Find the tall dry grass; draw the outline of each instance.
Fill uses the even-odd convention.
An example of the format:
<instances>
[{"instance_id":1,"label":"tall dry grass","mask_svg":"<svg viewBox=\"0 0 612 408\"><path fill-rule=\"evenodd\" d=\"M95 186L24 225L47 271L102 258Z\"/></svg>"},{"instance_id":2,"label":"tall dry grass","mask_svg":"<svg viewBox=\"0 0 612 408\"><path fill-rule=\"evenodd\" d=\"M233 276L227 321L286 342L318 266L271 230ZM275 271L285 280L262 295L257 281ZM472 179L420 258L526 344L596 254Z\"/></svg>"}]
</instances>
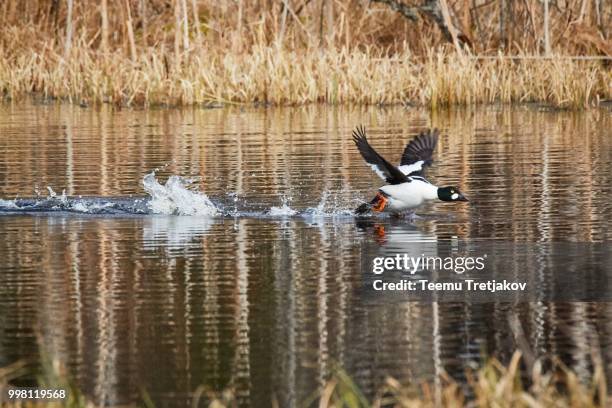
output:
<instances>
[{"instance_id":1,"label":"tall dry grass","mask_svg":"<svg viewBox=\"0 0 612 408\"><path fill-rule=\"evenodd\" d=\"M477 0L469 2L443 0L453 20L469 40L470 49L454 50L437 24L424 13L415 21L406 19L385 4L352 0L270 0L218 2L198 0L128 0L80 1L6 0L0 4L0 88L7 98L16 99L33 92L47 97L87 103L108 102L123 105L182 105L224 103L302 104L311 102L371 104L402 103L435 107L459 104L541 102L560 107L584 108L612 98L612 77L609 61L566 59L559 54L606 56L612 54L607 31L612 21L612 12L598 0L554 3L547 15L538 0L526 0L518 2ZM507 61L502 54L540 55L546 47L558 57ZM407 1L403 3L415 8L430 1ZM493 59L477 59L474 55L493 55ZM549 30L542 32L546 16Z\"/></svg>"},{"instance_id":2,"label":"tall dry grass","mask_svg":"<svg viewBox=\"0 0 612 408\"><path fill-rule=\"evenodd\" d=\"M589 382L582 382L575 373L558 362L552 370L543 370L539 363L535 366L528 381L521 378L521 354L517 351L507 367L493 359L476 372L468 375L468 384L465 389L444 374L437 384L403 385L393 378L388 378L372 400L366 399L354 382L346 374L339 372L323 388L317 397L318 406L323 408L334 407L358 407L362 408L390 406L400 408L472 407L528 408L537 407L554 407L558 408L571 407L607 407L609 402L605 377L601 366L597 367Z\"/></svg>"},{"instance_id":3,"label":"tall dry grass","mask_svg":"<svg viewBox=\"0 0 612 408\"><path fill-rule=\"evenodd\" d=\"M162 49L150 49L137 55L134 60L124 59L120 51L101 54L83 47L74 47L65 58L58 50L48 49L39 53L27 51L8 55L6 50L0 51L0 87L7 97L14 99L35 92L49 98L62 98L78 103L85 101L89 103L106 102L122 105L191 105L218 103L259 103L280 105L319 102L335 104L411 104L435 107L446 105L465 105L500 102L506 103L541 102L560 107L585 108L612 97L610 71L601 67L601 62L557 59L515 61L500 59L479 60L443 51L432 52L421 59L408 52L398 53L391 59L372 49L350 52L344 49L318 50L302 52L269 46L255 47L247 53L229 53L222 50L205 48L181 55L179 61L169 60Z\"/></svg>"},{"instance_id":4,"label":"tall dry grass","mask_svg":"<svg viewBox=\"0 0 612 408\"><path fill-rule=\"evenodd\" d=\"M446 375L442 375L435 383L403 384L392 378L387 378L372 399L368 399L353 380L340 368L310 400L301 402L303 406L336 407L357 407L362 408L390 406L401 408L469 407L506 407L511 408L554 407L559 408L580 407L589 408L610 406L604 370L601 362L595 365L591 378L582 379L574 372L558 361L545 370L539 361L532 368L527 379L521 376L521 352L516 352L506 367L493 358L475 372L468 372L468 380L465 388ZM41 406L56 407L93 407L98 406L87 398L63 376L59 375L49 366L45 374L51 381L43 379L40 385L49 388L69 390L69 399L42 404L30 401L5 401L8 408ZM239 406L235 393L230 389L217 393L198 387L194 393L192 406L205 406L218 408ZM15 366L0 370L0 392L6 392L9 380L14 376ZM155 406L144 391L140 405L150 407Z\"/></svg>"}]
</instances>

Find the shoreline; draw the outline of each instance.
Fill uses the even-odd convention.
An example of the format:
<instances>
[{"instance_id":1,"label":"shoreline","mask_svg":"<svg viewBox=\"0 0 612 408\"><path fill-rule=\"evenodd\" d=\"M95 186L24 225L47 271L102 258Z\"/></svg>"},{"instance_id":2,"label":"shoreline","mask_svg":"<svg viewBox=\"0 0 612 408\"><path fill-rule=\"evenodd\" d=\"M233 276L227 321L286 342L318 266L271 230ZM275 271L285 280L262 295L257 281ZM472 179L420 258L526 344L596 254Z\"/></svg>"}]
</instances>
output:
<instances>
[{"instance_id":1,"label":"shoreline","mask_svg":"<svg viewBox=\"0 0 612 408\"><path fill-rule=\"evenodd\" d=\"M515 350L511 357L503 363L495 357L483 357L477 368L466 368L465 374L468 379L463 382L443 373L431 379L423 379L413 382L402 382L390 376L378 381L374 395L368 395L362 385L339 365L331 366L327 377L306 401L299 401L306 406L317 405L324 408L346 406L368 407L386 405L402 407L463 406L485 407L492 406L566 406L605 407L609 402L605 372L601 361L595 356L592 361L593 365L586 378L566 366L560 361L554 360L548 364L544 356L536 360L526 345L522 350ZM78 387L66 373L65 367L58 361L46 362L43 366L43 375L37 380L43 384L28 388L11 385L10 380L28 373L24 361L18 361L7 367L0 366L0 400L6 407L35 406L46 400L47 407L95 407L104 405ZM241 401L239 394L231 387L219 390L209 389L203 394L204 384L194 389L188 397L193 406L233 407ZM153 405L147 390L142 389L141 394L124 406ZM52 397L42 398L37 394L48 390L56 394ZM517 327L515 341L524 340Z\"/></svg>"},{"instance_id":2,"label":"shoreline","mask_svg":"<svg viewBox=\"0 0 612 408\"><path fill-rule=\"evenodd\" d=\"M103 107L121 110L127 109L137 111L158 111L191 109L202 110L249 109L258 110L312 108L312 107L354 109L359 108L370 108L381 109L402 108L408 110L435 111L468 111L493 108L500 109L516 109L521 108L535 111L548 112L578 112L612 109L612 98L599 101L597 105L588 106L583 108L576 108L565 106L556 106L549 103L536 101L526 102L504 102L498 101L477 103L468 105L462 104L440 106L434 109L427 105L418 105L409 102L405 103L399 102L390 103L368 104L349 103L334 104L327 102L307 102L300 104L276 104L257 102L235 102L231 103L217 102L202 102L190 104L169 104L162 102L158 103L123 105L106 101L98 101L90 102L86 100L79 101L74 98L66 97L46 96L39 92L32 92L25 94L19 94L14 98L6 96L0 96L0 104L5 106L27 102L36 105L55 105L60 106L65 105L89 109L99 109Z\"/></svg>"}]
</instances>

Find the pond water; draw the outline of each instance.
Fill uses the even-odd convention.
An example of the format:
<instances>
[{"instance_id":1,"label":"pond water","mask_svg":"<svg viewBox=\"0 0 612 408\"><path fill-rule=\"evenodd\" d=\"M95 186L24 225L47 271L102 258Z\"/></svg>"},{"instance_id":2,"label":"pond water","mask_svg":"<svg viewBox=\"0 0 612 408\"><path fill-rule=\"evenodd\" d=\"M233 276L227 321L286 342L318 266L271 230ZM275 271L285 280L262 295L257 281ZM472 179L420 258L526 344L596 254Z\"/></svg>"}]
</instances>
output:
<instances>
[{"instance_id":1,"label":"pond water","mask_svg":"<svg viewBox=\"0 0 612 408\"><path fill-rule=\"evenodd\" d=\"M587 378L595 348L612 378L612 280L610 246L612 235L612 114L605 109L574 113L532 107L467 109L432 113L416 109L308 107L256 109L119 110L26 102L0 105L0 367L24 359L33 369L52 358L88 397L101 404L116 405L139 401L145 391L158 406L188 403L200 385L215 392L232 387L241 406L296 405L308 400L340 365L370 397L388 375L414 385L445 372L464 382L466 368L479 366L489 354L507 362L516 347L509 318L517 316L535 357L558 357ZM370 274L364 254L441 253L466 244L473 253L496 253L496 273L516 274L538 289L535 298L422 300L386 297L367 289ZM442 134L428 178L434 183L459 186L471 203L432 203L418 210L416 219L354 218L351 209L372 197L381 182L361 158L349 135L358 123L367 126L371 143L392 162L398 161L406 141L425 128L438 127ZM583 297L564 296L563 278L578 273Z\"/></svg>"}]
</instances>

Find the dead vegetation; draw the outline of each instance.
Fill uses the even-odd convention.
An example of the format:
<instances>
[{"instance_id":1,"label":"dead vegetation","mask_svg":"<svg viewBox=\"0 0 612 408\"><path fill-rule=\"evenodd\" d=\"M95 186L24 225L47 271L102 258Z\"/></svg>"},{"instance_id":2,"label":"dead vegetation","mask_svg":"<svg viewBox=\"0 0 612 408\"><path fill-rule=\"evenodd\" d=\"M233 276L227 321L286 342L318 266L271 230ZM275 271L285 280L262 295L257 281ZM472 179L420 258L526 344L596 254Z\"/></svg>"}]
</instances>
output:
<instances>
[{"instance_id":1,"label":"dead vegetation","mask_svg":"<svg viewBox=\"0 0 612 408\"><path fill-rule=\"evenodd\" d=\"M606 384L602 369L598 367L589 383L582 383L575 374L561 363L556 363L552 370L544 370L538 362L528 378L520 378L521 353L516 352L507 367L492 359L476 372L468 373L468 388L463 388L445 375L436 384L404 385L392 378L387 378L372 402L365 398L355 383L340 370L323 388L318 396L318 407L376 407L391 406L400 408L443 407L555 407L606 407L608 402ZM473 396L468 398L465 391Z\"/></svg>"},{"instance_id":2,"label":"dead vegetation","mask_svg":"<svg viewBox=\"0 0 612 408\"><path fill-rule=\"evenodd\" d=\"M607 31L612 22L612 11L600 1L476 0L468 2L440 0L407 1L391 0L278 0L216 2L192 0L112 0L75 2L71 0L8 0L0 4L0 87L7 98L18 98L33 92L48 98L61 98L80 103L110 102L122 105L179 105L229 103L299 104L316 102L370 104L402 103L435 106L460 104L541 102L560 107L584 108L611 98L612 75L608 64L612 51Z\"/></svg>"},{"instance_id":3,"label":"dead vegetation","mask_svg":"<svg viewBox=\"0 0 612 408\"><path fill-rule=\"evenodd\" d=\"M335 407L357 407L362 408L390 406L401 408L450 407L558 407L606 407L609 402L604 372L601 364L595 367L591 378L586 381L578 377L574 372L558 361L554 362L550 368L544 369L541 361L537 361L527 376L521 375L521 353L516 351L507 367L495 359L490 360L479 369L467 373L467 385L463 387L445 374L438 381L415 384L403 384L391 377L385 379L373 398L369 399L364 395L357 384L341 369L336 369L333 375L310 401L304 401L304 406ZM95 403L89 401L65 378L52 373L53 382L42 382L47 386L70 390L68 399L42 403L34 401L12 401L2 405L10 408L43 406L52 407L96 407ZM206 391L202 386L194 392L192 406L205 406L219 408L238 406L237 398L231 389L220 392ZM5 393L14 368L0 369L0 392ZM144 391L140 406L155 406Z\"/></svg>"}]
</instances>

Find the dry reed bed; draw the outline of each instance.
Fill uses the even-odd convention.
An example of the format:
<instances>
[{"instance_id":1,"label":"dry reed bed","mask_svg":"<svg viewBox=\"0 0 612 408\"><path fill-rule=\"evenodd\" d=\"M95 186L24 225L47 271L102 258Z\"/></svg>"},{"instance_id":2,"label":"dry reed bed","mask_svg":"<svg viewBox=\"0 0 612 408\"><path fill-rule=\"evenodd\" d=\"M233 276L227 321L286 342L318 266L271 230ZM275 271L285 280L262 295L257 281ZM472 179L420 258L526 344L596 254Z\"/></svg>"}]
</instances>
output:
<instances>
[{"instance_id":1,"label":"dry reed bed","mask_svg":"<svg viewBox=\"0 0 612 408\"><path fill-rule=\"evenodd\" d=\"M107 101L122 105L189 105L215 102L244 103L300 104L317 102L367 104L407 103L432 106L500 102L542 102L561 107L583 108L610 98L612 83L610 68L612 45L608 34L612 13L599 1L554 2L554 8L538 0L515 2L435 0L429 1L286 0L273 2L266 0L219 2L207 0L139 1L92 1L7 0L0 3L0 89L14 99L31 92L75 101L100 102ZM572 55L608 58L604 61L574 61L565 59L503 60L477 60L457 55L459 44L444 34L452 26L461 33L462 43L477 55ZM389 5L406 4L414 15L408 19ZM436 19L433 10L446 10L452 18Z\"/></svg>"},{"instance_id":2,"label":"dry reed bed","mask_svg":"<svg viewBox=\"0 0 612 408\"><path fill-rule=\"evenodd\" d=\"M389 406L401 408L442 407L498 407L502 408L565 407L608 407L609 400L605 374L601 362L595 364L591 377L583 380L574 372L558 361L553 361L553 366L545 370L540 361L536 362L529 372L530 376L527 385L520 373L522 361L520 352L516 352L506 367L496 360L491 360L475 372L467 372L468 383L464 388L452 379L443 374L436 383L423 383L419 385L401 384L393 378L387 378L382 386L371 400L365 397L361 390L345 372L339 369L309 401L303 401L302 406L337 407L356 407L363 408ZM27 401L23 403L15 402L5 405L12 408L41 406L56 407L89 407L93 408L97 405L90 401L63 376L52 372L45 375L52 379L42 380L42 386L50 388L60 388L69 390L69 399L52 403L38 404ZM219 393L200 387L195 392L191 406L205 406L219 408L240 406L235 392L231 388ZM5 386L11 375L11 368L5 369L0 368L0 392L6 392ZM144 391L140 405L151 407L155 406ZM465 394L466 390L472 396L468 398Z\"/></svg>"},{"instance_id":3,"label":"dry reed bed","mask_svg":"<svg viewBox=\"0 0 612 408\"><path fill-rule=\"evenodd\" d=\"M259 46L246 53L224 53L216 49L198 49L181 55L180 60L167 56L163 49L149 49L132 62L121 52L103 53L84 47L74 47L66 58L50 48L38 52L28 49L11 54L0 50L0 88L8 98L16 99L33 92L48 97L88 103L110 102L120 105L192 105L216 103L262 103L278 105L289 105L322 102L334 104L412 104L433 107L451 105L540 102L558 107L585 108L612 97L612 73L601 61L579 61L559 58L515 61L504 59L479 60L441 51L424 57L415 57L406 52L388 58L368 49L351 52L336 50L313 49L297 52L271 46Z\"/></svg>"},{"instance_id":4,"label":"dry reed bed","mask_svg":"<svg viewBox=\"0 0 612 408\"><path fill-rule=\"evenodd\" d=\"M324 386L317 399L319 407L380 407L391 406L399 408L472 407L524 408L545 407L607 407L609 402L605 375L601 365L597 365L591 378L585 382L580 380L576 374L559 362L554 362L553 369L547 370L543 369L541 362L537 362L531 371L528 386L521 378L521 353L516 351L507 367L492 359L476 372L468 372L468 383L465 389L444 374L439 380L437 386L428 383L417 386L403 385L393 378L387 378L384 384L372 401L367 400L352 380L341 371ZM467 399L464 393L467 388L472 397Z\"/></svg>"}]
</instances>

